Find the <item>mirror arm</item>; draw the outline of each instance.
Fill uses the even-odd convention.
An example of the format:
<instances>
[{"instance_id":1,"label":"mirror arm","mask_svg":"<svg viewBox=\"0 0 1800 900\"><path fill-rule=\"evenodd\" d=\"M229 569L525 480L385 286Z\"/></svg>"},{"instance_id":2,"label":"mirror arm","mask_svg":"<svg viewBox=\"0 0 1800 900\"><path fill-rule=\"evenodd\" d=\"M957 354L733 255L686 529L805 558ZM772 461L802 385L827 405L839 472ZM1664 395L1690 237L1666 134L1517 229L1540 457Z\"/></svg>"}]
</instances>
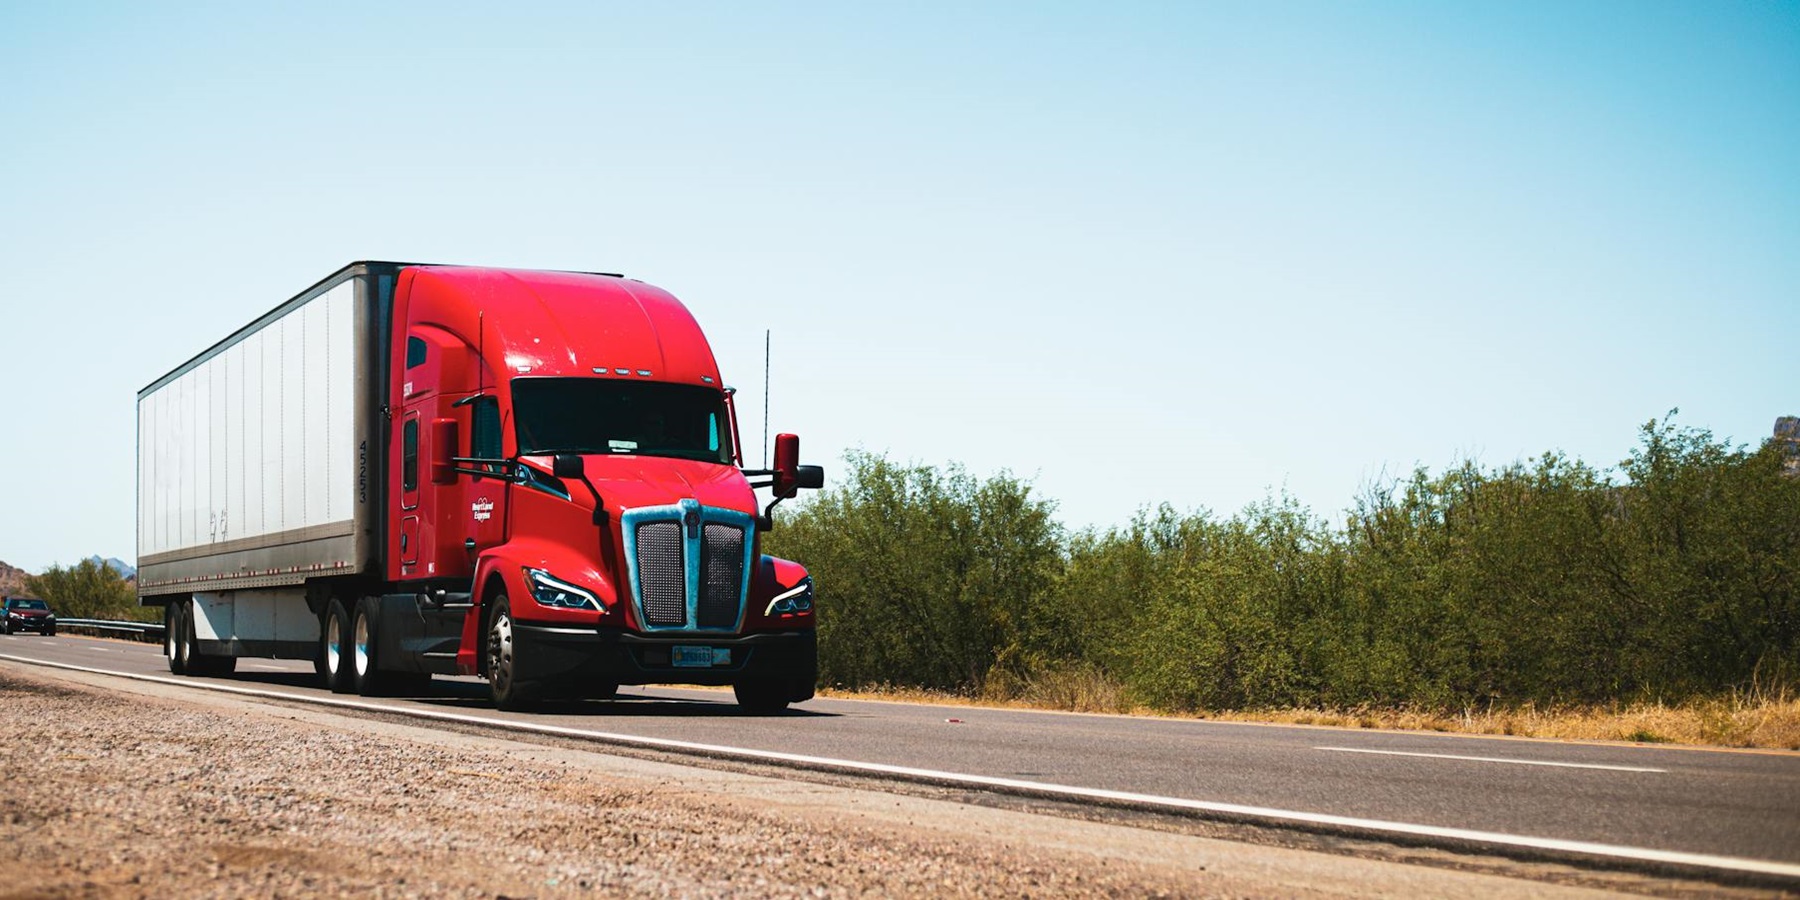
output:
<instances>
[{"instance_id":1,"label":"mirror arm","mask_svg":"<svg viewBox=\"0 0 1800 900\"><path fill-rule=\"evenodd\" d=\"M774 521L772 515L772 510L786 498L775 497L767 506L757 520L757 526L759 530L765 533L774 529Z\"/></svg>"}]
</instances>

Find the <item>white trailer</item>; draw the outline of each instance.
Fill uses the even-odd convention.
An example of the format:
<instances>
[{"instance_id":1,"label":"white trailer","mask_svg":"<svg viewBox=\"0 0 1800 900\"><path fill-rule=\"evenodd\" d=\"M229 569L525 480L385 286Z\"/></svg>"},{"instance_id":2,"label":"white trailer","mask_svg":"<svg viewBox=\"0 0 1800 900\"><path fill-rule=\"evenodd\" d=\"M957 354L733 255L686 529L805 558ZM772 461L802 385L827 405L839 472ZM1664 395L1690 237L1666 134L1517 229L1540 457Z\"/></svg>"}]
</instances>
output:
<instances>
[{"instance_id":1,"label":"white trailer","mask_svg":"<svg viewBox=\"0 0 1800 900\"><path fill-rule=\"evenodd\" d=\"M141 604L166 606L172 667L228 670L236 656L320 658L320 618L334 582L376 572L379 541L385 339L396 265L359 263L346 267L279 306L144 388L138 395L138 592Z\"/></svg>"}]
</instances>

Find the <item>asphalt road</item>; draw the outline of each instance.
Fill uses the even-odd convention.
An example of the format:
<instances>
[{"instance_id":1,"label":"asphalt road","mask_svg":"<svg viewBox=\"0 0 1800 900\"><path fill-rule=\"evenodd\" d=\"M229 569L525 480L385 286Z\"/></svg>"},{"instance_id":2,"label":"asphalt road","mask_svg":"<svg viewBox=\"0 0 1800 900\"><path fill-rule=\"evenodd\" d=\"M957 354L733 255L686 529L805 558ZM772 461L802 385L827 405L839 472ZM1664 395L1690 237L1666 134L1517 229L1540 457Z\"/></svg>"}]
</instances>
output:
<instances>
[{"instance_id":1,"label":"asphalt road","mask_svg":"<svg viewBox=\"0 0 1800 900\"><path fill-rule=\"evenodd\" d=\"M468 679L438 679L430 696L374 700L385 706L666 740L1049 785L1418 826L1778 863L1800 872L1800 753L1583 743L1001 710L816 698L779 717L741 715L728 691L626 688L617 701L571 704L523 715L497 713L486 706L483 685ZM0 660L54 662L118 673L170 677L158 646L81 638L0 635ZM223 679L188 679L311 697L332 696L313 685L310 663L243 659L235 676Z\"/></svg>"}]
</instances>

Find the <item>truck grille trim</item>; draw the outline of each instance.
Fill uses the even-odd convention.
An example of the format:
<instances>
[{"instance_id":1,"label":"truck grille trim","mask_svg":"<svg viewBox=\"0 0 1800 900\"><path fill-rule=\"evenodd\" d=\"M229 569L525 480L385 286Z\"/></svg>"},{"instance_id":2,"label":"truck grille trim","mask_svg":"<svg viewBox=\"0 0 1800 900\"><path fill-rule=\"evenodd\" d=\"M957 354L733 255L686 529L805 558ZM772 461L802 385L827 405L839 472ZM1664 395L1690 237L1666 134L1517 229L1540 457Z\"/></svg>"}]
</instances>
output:
<instances>
[{"instance_id":1,"label":"truck grille trim","mask_svg":"<svg viewBox=\"0 0 1800 900\"><path fill-rule=\"evenodd\" d=\"M726 509L703 507L691 500L667 506L630 509L621 514L632 601L644 629L662 632L736 632L741 626L745 612L754 522L753 516Z\"/></svg>"}]
</instances>

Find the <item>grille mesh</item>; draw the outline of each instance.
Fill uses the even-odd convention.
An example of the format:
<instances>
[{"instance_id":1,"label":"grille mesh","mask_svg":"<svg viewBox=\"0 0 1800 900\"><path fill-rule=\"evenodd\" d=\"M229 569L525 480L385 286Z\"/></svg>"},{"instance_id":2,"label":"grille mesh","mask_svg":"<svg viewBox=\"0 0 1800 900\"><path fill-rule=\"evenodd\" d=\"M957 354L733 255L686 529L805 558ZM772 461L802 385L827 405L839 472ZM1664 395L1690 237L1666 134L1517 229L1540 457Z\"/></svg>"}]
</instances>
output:
<instances>
[{"instance_id":1,"label":"grille mesh","mask_svg":"<svg viewBox=\"0 0 1800 900\"><path fill-rule=\"evenodd\" d=\"M698 611L699 628L732 628L738 623L744 558L744 531L740 528L719 524L707 524L704 528L704 542L702 550L701 595Z\"/></svg>"},{"instance_id":2,"label":"grille mesh","mask_svg":"<svg viewBox=\"0 0 1800 900\"><path fill-rule=\"evenodd\" d=\"M635 540L639 582L642 592L641 602L645 618L650 626L686 626L686 590L683 551L682 527L678 521L644 523L638 526Z\"/></svg>"}]
</instances>

